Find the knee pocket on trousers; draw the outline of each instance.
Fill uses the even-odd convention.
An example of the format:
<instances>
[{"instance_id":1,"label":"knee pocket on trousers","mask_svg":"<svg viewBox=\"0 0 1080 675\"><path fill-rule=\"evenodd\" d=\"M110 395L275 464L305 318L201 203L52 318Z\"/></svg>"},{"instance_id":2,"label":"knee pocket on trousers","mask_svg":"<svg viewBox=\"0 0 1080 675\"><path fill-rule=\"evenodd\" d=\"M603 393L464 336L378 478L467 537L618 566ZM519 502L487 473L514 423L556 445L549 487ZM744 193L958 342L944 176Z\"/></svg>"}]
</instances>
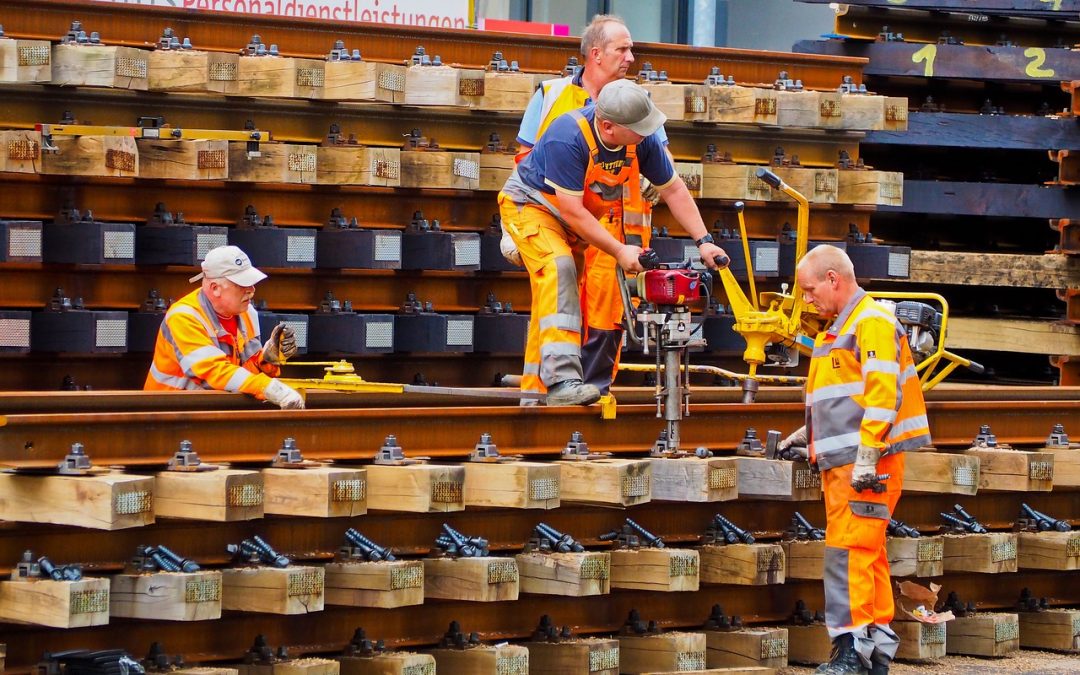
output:
<instances>
[{"instance_id":1,"label":"knee pocket on trousers","mask_svg":"<svg viewBox=\"0 0 1080 675\"><path fill-rule=\"evenodd\" d=\"M858 505L851 505L850 513L840 527L836 528L838 532L834 542L827 545L850 549L860 549L877 550L885 546L888 518L882 519L878 517L863 515L858 509Z\"/></svg>"}]
</instances>

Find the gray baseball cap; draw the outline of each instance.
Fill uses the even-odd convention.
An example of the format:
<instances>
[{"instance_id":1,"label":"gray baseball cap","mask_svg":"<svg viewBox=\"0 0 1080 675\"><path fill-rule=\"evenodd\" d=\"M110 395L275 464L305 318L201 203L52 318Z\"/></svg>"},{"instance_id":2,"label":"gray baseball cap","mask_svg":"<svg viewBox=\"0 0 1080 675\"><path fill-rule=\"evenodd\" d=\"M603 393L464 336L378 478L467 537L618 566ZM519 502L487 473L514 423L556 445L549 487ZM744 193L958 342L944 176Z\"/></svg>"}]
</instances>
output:
<instances>
[{"instance_id":1,"label":"gray baseball cap","mask_svg":"<svg viewBox=\"0 0 1080 675\"><path fill-rule=\"evenodd\" d=\"M602 88L596 100L596 112L602 118L629 129L634 132L643 136L650 136L663 126L667 119L665 114L656 107L645 89L628 79L622 79L611 82Z\"/></svg>"}]
</instances>

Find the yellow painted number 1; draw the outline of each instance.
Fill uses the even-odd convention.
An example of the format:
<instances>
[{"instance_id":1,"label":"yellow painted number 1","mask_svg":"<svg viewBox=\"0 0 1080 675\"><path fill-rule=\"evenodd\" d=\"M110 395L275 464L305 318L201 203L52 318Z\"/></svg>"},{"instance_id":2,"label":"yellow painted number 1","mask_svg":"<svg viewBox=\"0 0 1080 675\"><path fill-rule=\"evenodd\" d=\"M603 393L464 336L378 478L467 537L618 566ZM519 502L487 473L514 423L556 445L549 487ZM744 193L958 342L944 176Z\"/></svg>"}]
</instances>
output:
<instances>
[{"instance_id":1,"label":"yellow painted number 1","mask_svg":"<svg viewBox=\"0 0 1080 675\"><path fill-rule=\"evenodd\" d=\"M933 77L934 73L934 62L936 58L937 50L937 45L933 44L928 44L912 54L912 59L913 63L917 63L925 61L924 72L924 76L929 77Z\"/></svg>"},{"instance_id":2,"label":"yellow painted number 1","mask_svg":"<svg viewBox=\"0 0 1080 675\"><path fill-rule=\"evenodd\" d=\"M1044 49L1032 47L1024 50L1024 56L1031 59L1025 68L1025 72L1028 77L1037 78L1051 78L1055 77L1055 70L1042 67L1046 60L1046 53Z\"/></svg>"}]
</instances>

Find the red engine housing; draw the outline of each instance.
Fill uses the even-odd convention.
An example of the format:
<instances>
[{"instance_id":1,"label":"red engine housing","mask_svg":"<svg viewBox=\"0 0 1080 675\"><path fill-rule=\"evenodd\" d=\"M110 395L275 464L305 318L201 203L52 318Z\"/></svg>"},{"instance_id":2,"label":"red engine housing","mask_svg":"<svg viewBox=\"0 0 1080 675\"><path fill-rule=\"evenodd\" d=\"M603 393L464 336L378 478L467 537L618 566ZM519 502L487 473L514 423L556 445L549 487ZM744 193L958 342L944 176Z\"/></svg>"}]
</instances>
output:
<instances>
[{"instance_id":1,"label":"red engine housing","mask_svg":"<svg viewBox=\"0 0 1080 675\"><path fill-rule=\"evenodd\" d=\"M645 271L637 276L638 296L645 301L658 305L684 305L694 302L702 297L702 282L700 272L689 269L655 269Z\"/></svg>"}]
</instances>

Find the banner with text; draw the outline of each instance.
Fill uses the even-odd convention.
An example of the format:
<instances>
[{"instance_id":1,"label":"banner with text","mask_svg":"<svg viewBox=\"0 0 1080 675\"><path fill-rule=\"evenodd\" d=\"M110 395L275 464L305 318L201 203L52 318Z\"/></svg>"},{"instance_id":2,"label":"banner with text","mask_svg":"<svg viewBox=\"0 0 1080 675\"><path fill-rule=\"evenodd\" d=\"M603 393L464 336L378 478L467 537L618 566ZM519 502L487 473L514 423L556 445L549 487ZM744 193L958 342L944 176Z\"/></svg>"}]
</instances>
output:
<instances>
[{"instance_id":1,"label":"banner with text","mask_svg":"<svg viewBox=\"0 0 1080 675\"><path fill-rule=\"evenodd\" d=\"M468 28L473 25L473 0L95 0L101 2L177 8L196 12L211 11L272 16L307 18L355 23L374 23L451 28Z\"/></svg>"}]
</instances>

